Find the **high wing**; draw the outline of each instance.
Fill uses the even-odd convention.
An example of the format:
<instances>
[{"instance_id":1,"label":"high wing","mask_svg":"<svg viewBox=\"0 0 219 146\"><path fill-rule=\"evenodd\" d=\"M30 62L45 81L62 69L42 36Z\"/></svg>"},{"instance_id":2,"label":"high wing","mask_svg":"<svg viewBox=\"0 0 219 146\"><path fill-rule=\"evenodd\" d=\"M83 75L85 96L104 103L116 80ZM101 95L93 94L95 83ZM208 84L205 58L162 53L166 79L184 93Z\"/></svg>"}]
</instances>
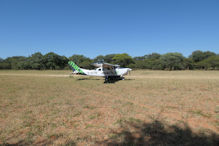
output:
<instances>
[{"instance_id":1,"label":"high wing","mask_svg":"<svg viewBox=\"0 0 219 146\"><path fill-rule=\"evenodd\" d=\"M115 65L107 63L93 63L92 65L96 67L110 68L114 68L112 67L116 68L120 66L119 65Z\"/></svg>"},{"instance_id":2,"label":"high wing","mask_svg":"<svg viewBox=\"0 0 219 146\"><path fill-rule=\"evenodd\" d=\"M102 63L102 67L105 68L115 68L119 67L119 65L115 65L107 63Z\"/></svg>"}]
</instances>

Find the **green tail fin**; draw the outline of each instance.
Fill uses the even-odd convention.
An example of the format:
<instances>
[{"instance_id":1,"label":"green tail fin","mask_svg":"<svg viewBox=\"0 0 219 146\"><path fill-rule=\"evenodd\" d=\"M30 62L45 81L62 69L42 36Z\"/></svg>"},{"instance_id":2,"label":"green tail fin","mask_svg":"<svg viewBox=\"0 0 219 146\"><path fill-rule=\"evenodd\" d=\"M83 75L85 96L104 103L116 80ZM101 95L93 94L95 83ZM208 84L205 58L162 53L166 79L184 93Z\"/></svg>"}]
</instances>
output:
<instances>
[{"instance_id":1,"label":"green tail fin","mask_svg":"<svg viewBox=\"0 0 219 146\"><path fill-rule=\"evenodd\" d=\"M73 61L69 61L68 63L72 68L72 69L77 71L78 73L85 74L80 68L80 67L77 66Z\"/></svg>"}]
</instances>

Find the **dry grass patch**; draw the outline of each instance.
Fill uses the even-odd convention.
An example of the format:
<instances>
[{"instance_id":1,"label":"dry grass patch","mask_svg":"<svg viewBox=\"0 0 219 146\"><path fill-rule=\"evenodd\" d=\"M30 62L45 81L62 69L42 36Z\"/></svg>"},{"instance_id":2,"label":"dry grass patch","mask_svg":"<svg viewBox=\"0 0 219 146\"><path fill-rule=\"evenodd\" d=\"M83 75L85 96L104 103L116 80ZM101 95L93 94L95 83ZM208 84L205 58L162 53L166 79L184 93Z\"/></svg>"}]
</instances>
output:
<instances>
[{"instance_id":1,"label":"dry grass patch","mask_svg":"<svg viewBox=\"0 0 219 146\"><path fill-rule=\"evenodd\" d=\"M150 133L157 130L155 126L164 126L159 132L167 134L166 141L161 139L157 139L152 135L143 135L144 140L139 142L148 142L162 144L173 143L170 136L175 133L176 138L181 135L177 132L177 128L183 132L183 137L187 134L185 130L189 131L188 136L193 134L202 139L205 144L214 144L215 140L211 133L216 136L219 134L218 117L219 95L219 72L215 71L141 71L133 71L131 76L127 76L127 80L117 82L113 84L103 84L104 80L100 78L80 77L69 77L69 71L0 71L0 144L41 145L60 145L64 144L69 145L73 144L84 145L94 145L100 142L103 144L108 144L112 141L121 145L124 139L130 136L124 135L124 127L128 128L128 133L131 134L134 141L130 141L130 144L139 144L134 142L136 137L141 138L142 133L138 131L146 128L142 125L146 125ZM135 126L143 126L136 129L128 123L135 123ZM191 135L190 139L185 139L190 145L193 139ZM205 136L199 134L204 132ZM150 141L151 138L156 140ZM156 125L156 121L160 124ZM123 134L119 134L122 130Z\"/></svg>"}]
</instances>

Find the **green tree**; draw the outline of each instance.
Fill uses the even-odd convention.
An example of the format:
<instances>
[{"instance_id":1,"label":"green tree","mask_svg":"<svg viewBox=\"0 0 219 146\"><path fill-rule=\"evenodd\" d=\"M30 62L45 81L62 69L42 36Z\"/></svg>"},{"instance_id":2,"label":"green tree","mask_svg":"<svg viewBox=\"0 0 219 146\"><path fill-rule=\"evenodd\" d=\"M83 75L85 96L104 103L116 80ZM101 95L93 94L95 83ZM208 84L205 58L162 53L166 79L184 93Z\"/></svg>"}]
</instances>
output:
<instances>
[{"instance_id":1,"label":"green tree","mask_svg":"<svg viewBox=\"0 0 219 146\"><path fill-rule=\"evenodd\" d=\"M193 52L192 53L190 56L190 57L194 62L198 62L203 60L204 58L204 53L202 51L198 50Z\"/></svg>"},{"instance_id":2,"label":"green tree","mask_svg":"<svg viewBox=\"0 0 219 146\"><path fill-rule=\"evenodd\" d=\"M101 61L105 61L104 58L104 56L102 55L100 55L96 57L93 59L93 63L94 61L95 63Z\"/></svg>"},{"instance_id":3,"label":"green tree","mask_svg":"<svg viewBox=\"0 0 219 146\"><path fill-rule=\"evenodd\" d=\"M104 56L104 61L108 63L113 63L113 57L117 54L109 54Z\"/></svg>"},{"instance_id":4,"label":"green tree","mask_svg":"<svg viewBox=\"0 0 219 146\"><path fill-rule=\"evenodd\" d=\"M45 69L52 69L52 70L56 69L60 70L58 69L63 69L65 68L68 61L68 59L64 56L60 56L55 53L51 52L43 56L43 63L45 67Z\"/></svg>"},{"instance_id":5,"label":"green tree","mask_svg":"<svg viewBox=\"0 0 219 146\"><path fill-rule=\"evenodd\" d=\"M138 60L133 61L136 62L134 64L130 64L129 68L130 66L130 68L143 69L147 69L147 68L146 64L144 60L139 60L139 58L134 58Z\"/></svg>"},{"instance_id":6,"label":"green tree","mask_svg":"<svg viewBox=\"0 0 219 146\"><path fill-rule=\"evenodd\" d=\"M133 59L132 58L132 57L125 53L121 54L116 54L113 58L113 63L119 64L120 66L125 67L129 65L130 64L134 63Z\"/></svg>"},{"instance_id":7,"label":"green tree","mask_svg":"<svg viewBox=\"0 0 219 146\"><path fill-rule=\"evenodd\" d=\"M153 60L158 59L162 56L160 54L156 53L151 53L153 54L145 55L146 60L147 59L155 59Z\"/></svg>"},{"instance_id":8,"label":"green tree","mask_svg":"<svg viewBox=\"0 0 219 146\"><path fill-rule=\"evenodd\" d=\"M5 61L4 59L0 58L0 69L11 69L10 63Z\"/></svg>"},{"instance_id":9,"label":"green tree","mask_svg":"<svg viewBox=\"0 0 219 146\"><path fill-rule=\"evenodd\" d=\"M90 59L88 58L83 55L71 55L73 56L69 57L69 61L70 60L77 64L78 65L86 60Z\"/></svg>"},{"instance_id":10,"label":"green tree","mask_svg":"<svg viewBox=\"0 0 219 146\"><path fill-rule=\"evenodd\" d=\"M194 64L192 59L190 58L185 58L184 61L185 69L190 70L194 69Z\"/></svg>"},{"instance_id":11,"label":"green tree","mask_svg":"<svg viewBox=\"0 0 219 146\"><path fill-rule=\"evenodd\" d=\"M21 69L25 69L23 68L22 67L22 63L20 62L24 62L28 59L26 57L22 56L12 56L14 57L9 57L5 59L5 63L8 63L10 67L8 68L16 70Z\"/></svg>"},{"instance_id":12,"label":"green tree","mask_svg":"<svg viewBox=\"0 0 219 146\"><path fill-rule=\"evenodd\" d=\"M92 64L92 60L91 59L86 57L82 55L74 55L70 57L69 56L69 60L70 60L76 63L79 67L84 68L90 69L94 67L90 64Z\"/></svg>"},{"instance_id":13,"label":"green tree","mask_svg":"<svg viewBox=\"0 0 219 146\"><path fill-rule=\"evenodd\" d=\"M173 70L179 70L184 69L185 65L184 64L184 59L185 59L181 53L167 53L163 55L160 58L160 60L164 69Z\"/></svg>"},{"instance_id":14,"label":"green tree","mask_svg":"<svg viewBox=\"0 0 219 146\"><path fill-rule=\"evenodd\" d=\"M216 54L215 53L210 51L206 51L205 53L204 51L204 59L206 59L212 56L216 56Z\"/></svg>"},{"instance_id":15,"label":"green tree","mask_svg":"<svg viewBox=\"0 0 219 146\"><path fill-rule=\"evenodd\" d=\"M139 57L134 57L133 60L136 61L141 61L146 59L145 56L137 56Z\"/></svg>"},{"instance_id":16,"label":"green tree","mask_svg":"<svg viewBox=\"0 0 219 146\"><path fill-rule=\"evenodd\" d=\"M191 57L194 62L199 62L203 60L208 58L209 57L217 55L213 52L209 51L203 52L199 50L198 50L196 51L195 51L191 54L190 59Z\"/></svg>"},{"instance_id":17,"label":"green tree","mask_svg":"<svg viewBox=\"0 0 219 146\"><path fill-rule=\"evenodd\" d=\"M31 67L31 69L37 69L35 70L45 69L46 68L44 64L43 63L44 59L43 55L39 52L32 54L30 58L27 60L29 60L29 64ZM25 66L29 65L27 63L26 62Z\"/></svg>"},{"instance_id":18,"label":"green tree","mask_svg":"<svg viewBox=\"0 0 219 146\"><path fill-rule=\"evenodd\" d=\"M201 69L205 69L206 70L211 69L218 70L219 68L219 55L215 55L215 56L208 57L207 59L203 60L200 62L198 62L198 67L199 65Z\"/></svg>"}]
</instances>

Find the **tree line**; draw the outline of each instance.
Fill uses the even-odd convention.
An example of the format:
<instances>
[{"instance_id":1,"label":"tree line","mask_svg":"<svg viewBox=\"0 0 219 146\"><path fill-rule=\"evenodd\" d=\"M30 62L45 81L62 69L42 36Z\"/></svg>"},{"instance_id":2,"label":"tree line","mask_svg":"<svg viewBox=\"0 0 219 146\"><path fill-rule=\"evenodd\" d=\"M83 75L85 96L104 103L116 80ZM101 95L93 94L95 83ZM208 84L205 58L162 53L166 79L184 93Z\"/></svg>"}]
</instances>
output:
<instances>
[{"instance_id":1,"label":"tree line","mask_svg":"<svg viewBox=\"0 0 219 146\"><path fill-rule=\"evenodd\" d=\"M189 57L185 57L180 53L167 53L162 55L158 53L154 53L136 57L132 57L126 53L120 54L109 54L104 56L100 55L93 59L86 57L83 55L73 55L70 57L61 56L53 52L48 53L44 55L39 52L35 53L28 57L21 56L17 56L9 57L5 59L0 58L0 69L26 70L56 70L69 69L68 61L73 61L82 68L86 68L91 69L93 68L92 63L102 60L107 63L118 64L122 67L129 67L135 69L141 69L164 70L193 70L197 69L202 70L219 70L219 54L209 51L202 51L198 50L193 52Z\"/></svg>"}]
</instances>

